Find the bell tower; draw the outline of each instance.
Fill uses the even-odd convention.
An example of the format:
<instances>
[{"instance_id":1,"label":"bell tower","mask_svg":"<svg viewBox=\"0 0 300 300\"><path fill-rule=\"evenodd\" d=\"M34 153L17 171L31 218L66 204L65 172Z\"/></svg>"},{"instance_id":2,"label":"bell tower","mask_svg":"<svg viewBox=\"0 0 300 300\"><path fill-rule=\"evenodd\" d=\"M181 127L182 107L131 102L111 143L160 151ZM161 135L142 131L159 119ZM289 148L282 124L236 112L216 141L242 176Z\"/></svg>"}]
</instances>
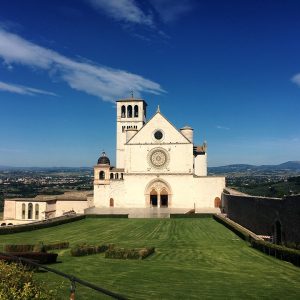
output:
<instances>
[{"instance_id":1,"label":"bell tower","mask_svg":"<svg viewBox=\"0 0 300 300\"><path fill-rule=\"evenodd\" d=\"M146 120L146 111L147 103L142 99L133 98L132 94L132 98L124 99L117 100L117 123L116 146L116 168L124 168L124 145L126 142L126 131L129 130L133 130L133 129L137 131L141 129L144 125Z\"/></svg>"}]
</instances>

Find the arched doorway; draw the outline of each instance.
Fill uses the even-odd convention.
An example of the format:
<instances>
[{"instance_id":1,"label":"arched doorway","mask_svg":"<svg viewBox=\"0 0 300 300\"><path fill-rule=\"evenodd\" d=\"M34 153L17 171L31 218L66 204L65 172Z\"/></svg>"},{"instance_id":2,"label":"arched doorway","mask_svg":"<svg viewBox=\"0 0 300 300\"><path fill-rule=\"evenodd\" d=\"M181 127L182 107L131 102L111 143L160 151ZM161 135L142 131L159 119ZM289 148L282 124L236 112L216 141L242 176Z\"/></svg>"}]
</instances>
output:
<instances>
[{"instance_id":1,"label":"arched doorway","mask_svg":"<svg viewBox=\"0 0 300 300\"><path fill-rule=\"evenodd\" d=\"M217 208L221 208L221 199L218 197L216 197L214 201L214 207Z\"/></svg>"},{"instance_id":2,"label":"arched doorway","mask_svg":"<svg viewBox=\"0 0 300 300\"><path fill-rule=\"evenodd\" d=\"M114 199L112 198L110 198L110 207L114 207Z\"/></svg>"},{"instance_id":3,"label":"arched doorway","mask_svg":"<svg viewBox=\"0 0 300 300\"><path fill-rule=\"evenodd\" d=\"M170 207L171 205L172 194L170 186L168 183L161 179L156 179L154 180L153 180L146 186L145 193L146 206L149 207L158 207L156 208L165 207Z\"/></svg>"},{"instance_id":4,"label":"arched doorway","mask_svg":"<svg viewBox=\"0 0 300 300\"><path fill-rule=\"evenodd\" d=\"M153 207L157 207L158 203L158 195L155 189L152 189L150 193L150 206Z\"/></svg>"},{"instance_id":5,"label":"arched doorway","mask_svg":"<svg viewBox=\"0 0 300 300\"><path fill-rule=\"evenodd\" d=\"M168 193L165 188L163 188L160 193L160 206L163 207L168 207Z\"/></svg>"}]
</instances>

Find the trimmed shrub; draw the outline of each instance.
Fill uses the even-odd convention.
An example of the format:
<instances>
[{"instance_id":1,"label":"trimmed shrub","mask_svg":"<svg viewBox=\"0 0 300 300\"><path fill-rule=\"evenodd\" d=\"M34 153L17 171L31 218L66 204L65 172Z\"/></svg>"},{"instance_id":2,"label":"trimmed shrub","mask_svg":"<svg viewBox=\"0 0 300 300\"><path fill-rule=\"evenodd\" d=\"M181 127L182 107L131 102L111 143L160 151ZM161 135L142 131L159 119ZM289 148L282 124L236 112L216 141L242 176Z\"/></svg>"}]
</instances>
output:
<instances>
[{"instance_id":1,"label":"trimmed shrub","mask_svg":"<svg viewBox=\"0 0 300 300\"><path fill-rule=\"evenodd\" d=\"M144 259L155 252L155 247L137 248L132 249L118 248L114 247L109 249L105 252L105 258L122 259Z\"/></svg>"},{"instance_id":2,"label":"trimmed shrub","mask_svg":"<svg viewBox=\"0 0 300 300\"><path fill-rule=\"evenodd\" d=\"M274 244L264 241L251 238L250 242L252 247L264 253L275 257L282 260L290 262L296 266L300 266L300 250L299 250L288 248L284 246Z\"/></svg>"},{"instance_id":3,"label":"trimmed shrub","mask_svg":"<svg viewBox=\"0 0 300 300\"><path fill-rule=\"evenodd\" d=\"M100 253L102 253L109 249L109 248L113 246L107 245L99 245L101 246L94 245L80 244L71 248L71 255L74 256L83 256L95 254Z\"/></svg>"},{"instance_id":4,"label":"trimmed shrub","mask_svg":"<svg viewBox=\"0 0 300 300\"><path fill-rule=\"evenodd\" d=\"M69 248L69 242L55 242L57 243L45 244L44 246L46 251L52 250L56 250L65 249Z\"/></svg>"},{"instance_id":5,"label":"trimmed shrub","mask_svg":"<svg viewBox=\"0 0 300 300\"><path fill-rule=\"evenodd\" d=\"M170 214L170 218L210 218L214 215L213 214L207 213L190 213L188 212L184 214Z\"/></svg>"},{"instance_id":6,"label":"trimmed shrub","mask_svg":"<svg viewBox=\"0 0 300 300\"><path fill-rule=\"evenodd\" d=\"M226 219L217 215L214 215L213 218L218 222L222 224L240 237L246 241L250 242L251 246L256 249L264 253L282 260L290 262L297 266L300 266L300 250L293 249L280 245L273 244L269 242L263 240L257 239L255 235L252 235L238 226Z\"/></svg>"},{"instance_id":7,"label":"trimmed shrub","mask_svg":"<svg viewBox=\"0 0 300 300\"><path fill-rule=\"evenodd\" d=\"M37 263L44 264L56 263L58 254L54 253L33 252L32 252L11 252L10 254L16 257L24 258L32 260ZM0 255L0 259L2 260L9 261L16 261L16 259L14 258L2 255Z\"/></svg>"},{"instance_id":8,"label":"trimmed shrub","mask_svg":"<svg viewBox=\"0 0 300 300\"><path fill-rule=\"evenodd\" d=\"M236 225L233 223L215 214L214 213L213 217L216 221L220 223L229 229L241 238L246 241L249 241L250 239L249 233Z\"/></svg>"},{"instance_id":9,"label":"trimmed shrub","mask_svg":"<svg viewBox=\"0 0 300 300\"><path fill-rule=\"evenodd\" d=\"M128 218L128 214L88 214L84 216L87 218Z\"/></svg>"},{"instance_id":10,"label":"trimmed shrub","mask_svg":"<svg viewBox=\"0 0 300 300\"><path fill-rule=\"evenodd\" d=\"M16 233L30 231L61 225L68 223L78 221L87 218L114 218L118 219L123 218L128 218L128 214L104 214L100 215L93 214L89 215L85 215L69 216L60 217L58 218L45 220L30 224L17 225L9 227L10 226L4 226L0 227L0 235Z\"/></svg>"},{"instance_id":11,"label":"trimmed shrub","mask_svg":"<svg viewBox=\"0 0 300 300\"><path fill-rule=\"evenodd\" d=\"M14 252L32 252L34 247L34 245L30 245L24 244L25 245L19 244L16 245L12 244L6 244L4 247L4 252L9 252L7 253Z\"/></svg>"},{"instance_id":12,"label":"trimmed shrub","mask_svg":"<svg viewBox=\"0 0 300 300\"><path fill-rule=\"evenodd\" d=\"M42 253L46 253L46 249L43 243L42 242L38 242L40 243L34 245L32 252Z\"/></svg>"},{"instance_id":13,"label":"trimmed shrub","mask_svg":"<svg viewBox=\"0 0 300 300\"><path fill-rule=\"evenodd\" d=\"M11 263L10 265L0 261L0 300L28 300L35 299L44 300L57 299L57 294L55 291L47 289L46 285L42 283L38 283L34 281L33 276L33 272L28 271L28 269L18 264Z\"/></svg>"},{"instance_id":14,"label":"trimmed shrub","mask_svg":"<svg viewBox=\"0 0 300 300\"><path fill-rule=\"evenodd\" d=\"M85 219L86 215L79 215L81 216L64 217L57 219L50 220L52 219L42 221L40 222L29 224L10 226L12 227L0 227L0 235L16 233L29 231L56 226L76 221L80 220Z\"/></svg>"}]
</instances>

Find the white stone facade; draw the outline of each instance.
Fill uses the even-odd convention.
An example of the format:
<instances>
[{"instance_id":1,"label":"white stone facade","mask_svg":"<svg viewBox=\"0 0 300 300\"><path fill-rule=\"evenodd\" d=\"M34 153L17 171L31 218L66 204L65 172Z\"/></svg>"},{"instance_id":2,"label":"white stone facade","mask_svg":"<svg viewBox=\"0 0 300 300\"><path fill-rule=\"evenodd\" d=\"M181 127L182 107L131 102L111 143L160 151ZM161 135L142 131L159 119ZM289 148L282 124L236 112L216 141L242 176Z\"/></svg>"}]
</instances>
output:
<instances>
[{"instance_id":1,"label":"white stone facade","mask_svg":"<svg viewBox=\"0 0 300 300\"><path fill-rule=\"evenodd\" d=\"M126 99L117 101L117 132L116 167L112 167L108 158L104 154L99 158L98 163L94 168L94 206L100 208L108 207L125 208L141 208L162 207L191 209L198 208L213 208L219 205L218 201L225 186L225 177L207 176L207 161L206 144L199 146L193 145L193 129L187 126L177 130L161 113L159 108L154 116L146 123L146 109L147 105L143 99Z\"/></svg>"}]
</instances>

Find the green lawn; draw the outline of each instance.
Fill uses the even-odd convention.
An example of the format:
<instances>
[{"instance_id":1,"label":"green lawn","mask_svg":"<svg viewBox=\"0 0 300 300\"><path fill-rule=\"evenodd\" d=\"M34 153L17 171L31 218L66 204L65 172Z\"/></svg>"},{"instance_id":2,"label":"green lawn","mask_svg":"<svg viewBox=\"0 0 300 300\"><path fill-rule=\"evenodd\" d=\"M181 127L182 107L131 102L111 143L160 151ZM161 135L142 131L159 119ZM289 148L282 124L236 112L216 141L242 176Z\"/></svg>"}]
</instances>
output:
<instances>
[{"instance_id":1,"label":"green lawn","mask_svg":"<svg viewBox=\"0 0 300 300\"><path fill-rule=\"evenodd\" d=\"M68 241L72 244L79 242L87 242L93 244L112 243L126 247L156 246L156 254L142 261L105 259L103 254L77 258L70 257L69 250L59 251L59 259L62 263L50 266L74 275L108 289L136 299L253 299L300 299L300 269L290 264L265 255L249 247L247 243L243 241L223 226L210 218L203 219L87 219L64 225L30 232L1 236L0 248L6 243L35 243L39 241L49 242L54 241ZM68 283L57 276L47 273L40 273L36 275L39 279L46 281L49 288L60 287L61 299L67 299L68 291ZM99 296L89 290L78 286L77 299L103 299Z\"/></svg>"}]
</instances>

